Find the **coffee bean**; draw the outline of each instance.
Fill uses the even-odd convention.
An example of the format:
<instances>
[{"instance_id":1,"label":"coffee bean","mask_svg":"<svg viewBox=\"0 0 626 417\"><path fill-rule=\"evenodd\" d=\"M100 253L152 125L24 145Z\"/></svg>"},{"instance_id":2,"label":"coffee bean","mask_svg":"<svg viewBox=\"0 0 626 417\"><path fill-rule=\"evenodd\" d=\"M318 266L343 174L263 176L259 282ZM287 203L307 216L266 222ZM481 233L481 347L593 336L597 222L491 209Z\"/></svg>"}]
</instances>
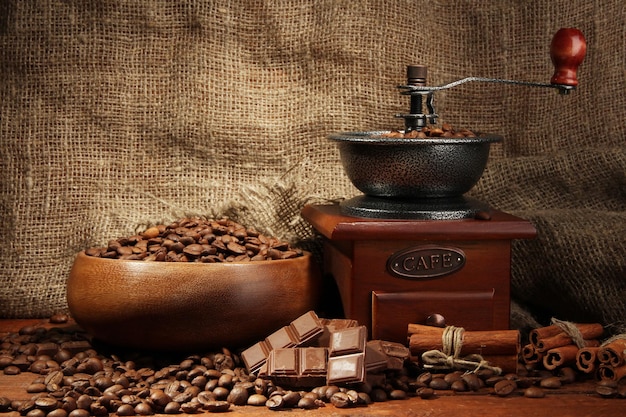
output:
<instances>
[{"instance_id":1,"label":"coffee bean","mask_svg":"<svg viewBox=\"0 0 626 417\"><path fill-rule=\"evenodd\" d=\"M315 399L310 398L306 397L302 397L298 402L297 407L302 409L309 410L318 408L318 405Z\"/></svg>"},{"instance_id":2,"label":"coffee bean","mask_svg":"<svg viewBox=\"0 0 626 417\"><path fill-rule=\"evenodd\" d=\"M5 367L3 372L4 372L5 375L17 375L21 373L21 372L20 368L14 365L10 365L6 367Z\"/></svg>"},{"instance_id":3,"label":"coffee bean","mask_svg":"<svg viewBox=\"0 0 626 417\"><path fill-rule=\"evenodd\" d=\"M26 413L26 417L46 417L46 411L37 408L32 410L31 410Z\"/></svg>"},{"instance_id":4,"label":"coffee bean","mask_svg":"<svg viewBox=\"0 0 626 417\"><path fill-rule=\"evenodd\" d=\"M61 408L57 408L57 409L52 410L47 413L47 417L66 417L68 416L68 412Z\"/></svg>"},{"instance_id":5,"label":"coffee bean","mask_svg":"<svg viewBox=\"0 0 626 417\"><path fill-rule=\"evenodd\" d=\"M433 378L429 384L429 387L435 390L448 390L450 387L449 383L445 381L446 380L442 377L435 377L437 378Z\"/></svg>"},{"instance_id":6,"label":"coffee bean","mask_svg":"<svg viewBox=\"0 0 626 417\"><path fill-rule=\"evenodd\" d=\"M118 416L123 417L130 416L134 416L136 415L135 410L133 406L129 404L122 404L117 408L116 413Z\"/></svg>"},{"instance_id":7,"label":"coffee bean","mask_svg":"<svg viewBox=\"0 0 626 417\"><path fill-rule=\"evenodd\" d=\"M503 397L509 395L517 389L517 386L515 381L508 379L503 379L495 384L493 388L494 388L494 393L499 396Z\"/></svg>"},{"instance_id":8,"label":"coffee bean","mask_svg":"<svg viewBox=\"0 0 626 417\"><path fill-rule=\"evenodd\" d=\"M422 399L429 399L433 397L434 395L434 391L432 388L426 387L421 387L423 388L418 388L416 391L417 396L418 396Z\"/></svg>"},{"instance_id":9,"label":"coffee bean","mask_svg":"<svg viewBox=\"0 0 626 417\"><path fill-rule=\"evenodd\" d=\"M266 396L258 393L254 393L256 394L253 394L248 397L247 404L253 406L261 406L266 404L267 400L268 400Z\"/></svg>"},{"instance_id":10,"label":"coffee bean","mask_svg":"<svg viewBox=\"0 0 626 417\"><path fill-rule=\"evenodd\" d=\"M227 397L228 402L234 405L244 405L247 403L249 395L247 390L241 386L234 386L231 390Z\"/></svg>"},{"instance_id":11,"label":"coffee bean","mask_svg":"<svg viewBox=\"0 0 626 417\"><path fill-rule=\"evenodd\" d=\"M278 410L282 409L284 405L284 401L283 400L282 395L272 395L274 396L270 396L266 402L266 406L271 410Z\"/></svg>"},{"instance_id":12,"label":"coffee bean","mask_svg":"<svg viewBox=\"0 0 626 417\"><path fill-rule=\"evenodd\" d=\"M540 388L535 386L531 386L531 387L526 388L524 392L524 396L528 398L541 398L545 397L545 393L543 389Z\"/></svg>"},{"instance_id":13,"label":"coffee bean","mask_svg":"<svg viewBox=\"0 0 626 417\"><path fill-rule=\"evenodd\" d=\"M69 413L68 416L69 417L90 417L90 413L89 411L85 409L77 408Z\"/></svg>"},{"instance_id":14,"label":"coffee bean","mask_svg":"<svg viewBox=\"0 0 626 417\"><path fill-rule=\"evenodd\" d=\"M393 400L403 400L407 398L406 392L407 391L403 390L395 389L397 390L392 390L389 394L389 398Z\"/></svg>"},{"instance_id":15,"label":"coffee bean","mask_svg":"<svg viewBox=\"0 0 626 417\"><path fill-rule=\"evenodd\" d=\"M600 380L596 385L595 389L596 393L603 397L612 397L616 396L618 391L616 382L611 380Z\"/></svg>"},{"instance_id":16,"label":"coffee bean","mask_svg":"<svg viewBox=\"0 0 626 417\"><path fill-rule=\"evenodd\" d=\"M350 398L346 393L342 392L336 392L331 396L330 401L335 407L340 408L346 408L351 406L354 405Z\"/></svg>"},{"instance_id":17,"label":"coffee bean","mask_svg":"<svg viewBox=\"0 0 626 417\"><path fill-rule=\"evenodd\" d=\"M540 385L540 387L544 388L553 389L560 388L562 385L561 381L559 377L551 377L541 380Z\"/></svg>"}]
</instances>

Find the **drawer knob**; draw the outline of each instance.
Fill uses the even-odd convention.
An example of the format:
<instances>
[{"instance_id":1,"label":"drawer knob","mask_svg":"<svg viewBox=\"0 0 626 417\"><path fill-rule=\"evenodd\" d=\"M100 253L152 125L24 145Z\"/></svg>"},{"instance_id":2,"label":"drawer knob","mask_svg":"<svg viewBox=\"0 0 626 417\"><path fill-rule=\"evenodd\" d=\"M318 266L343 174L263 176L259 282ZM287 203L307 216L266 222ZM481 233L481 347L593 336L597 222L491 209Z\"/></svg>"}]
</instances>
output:
<instances>
[{"instance_id":1,"label":"drawer knob","mask_svg":"<svg viewBox=\"0 0 626 417\"><path fill-rule=\"evenodd\" d=\"M444 316L440 314L436 313L429 315L426 319L426 325L436 327L442 327L440 328L446 327L446 321Z\"/></svg>"}]
</instances>

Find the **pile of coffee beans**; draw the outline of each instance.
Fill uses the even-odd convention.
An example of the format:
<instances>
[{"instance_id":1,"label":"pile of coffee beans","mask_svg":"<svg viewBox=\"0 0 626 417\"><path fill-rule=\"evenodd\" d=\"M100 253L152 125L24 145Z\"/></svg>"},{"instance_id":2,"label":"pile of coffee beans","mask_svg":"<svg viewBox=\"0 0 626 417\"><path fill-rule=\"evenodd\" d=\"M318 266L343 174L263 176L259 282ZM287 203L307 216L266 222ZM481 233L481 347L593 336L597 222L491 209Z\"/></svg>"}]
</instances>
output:
<instances>
[{"instance_id":1,"label":"pile of coffee beans","mask_svg":"<svg viewBox=\"0 0 626 417\"><path fill-rule=\"evenodd\" d=\"M239 355L225 348L217 352L182 356L122 351L91 341L89 335L71 323L63 326L25 327L14 333L3 334L0 338L0 370L7 376L31 371L35 377L26 390L33 396L28 400L20 401L0 396L0 413L12 412L29 417L80 417L117 415L130 416L228 411L233 406L254 406L278 410L295 408L308 409L330 406L341 408L363 406L376 402L403 400L410 397L428 400L439 396L466 393L479 393L504 397L514 395L540 399L549 390L554 390L576 381L578 374L571 368L562 368L557 371L529 370L521 366L517 373L496 376L492 370L480 370L474 373L456 371L441 373L429 372L408 361L402 371L391 371L374 375L365 383L347 386L327 385L304 390L283 388L264 378L258 378L248 373ZM603 385L597 393L607 396L625 396L614 389ZM58 315L52 322L63 323Z\"/></svg>"},{"instance_id":2,"label":"pile of coffee beans","mask_svg":"<svg viewBox=\"0 0 626 417\"><path fill-rule=\"evenodd\" d=\"M432 138L436 137L449 138L455 138L476 137L476 134L467 129L463 129L455 130L449 123L445 123L440 127L426 126L420 130L413 130L406 132L396 130L383 134L382 137L393 138Z\"/></svg>"},{"instance_id":3,"label":"pile of coffee beans","mask_svg":"<svg viewBox=\"0 0 626 417\"><path fill-rule=\"evenodd\" d=\"M246 227L232 220L225 218L214 220L197 217L184 218L167 225L160 224L148 228L139 234L109 241L106 247L96 247L87 249L85 253L90 256L105 258L133 260L177 262L201 262L206 263L256 261L288 259L302 256L302 250L291 247L289 243L260 233L254 227Z\"/></svg>"}]
</instances>

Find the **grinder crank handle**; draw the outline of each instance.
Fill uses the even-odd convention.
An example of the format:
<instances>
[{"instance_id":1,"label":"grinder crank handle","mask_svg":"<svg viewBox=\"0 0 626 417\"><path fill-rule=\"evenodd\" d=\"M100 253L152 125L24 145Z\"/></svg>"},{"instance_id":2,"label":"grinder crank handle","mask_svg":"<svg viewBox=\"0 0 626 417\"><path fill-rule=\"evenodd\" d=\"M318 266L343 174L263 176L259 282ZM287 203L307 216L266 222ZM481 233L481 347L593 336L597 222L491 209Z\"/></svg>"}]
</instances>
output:
<instances>
[{"instance_id":1,"label":"grinder crank handle","mask_svg":"<svg viewBox=\"0 0 626 417\"><path fill-rule=\"evenodd\" d=\"M585 56L586 52L586 41L581 31L575 28L562 28L557 31L552 40L550 47L550 54L552 62L555 67L555 71L550 81L551 84L575 87L578 85L577 75L577 71Z\"/></svg>"},{"instance_id":2,"label":"grinder crank handle","mask_svg":"<svg viewBox=\"0 0 626 417\"><path fill-rule=\"evenodd\" d=\"M431 86L410 84L397 86L405 91L400 94L405 94L409 95L420 94L424 95L438 91L448 89L469 82L477 82L500 83L537 87L557 88L560 94L567 94L578 86L578 81L576 77L578 68L584 58L586 51L586 41L581 31L574 28L562 28L557 31L553 37L550 48L550 55L555 68L555 72L549 83L542 83L503 79L499 79L479 77L469 77L439 86Z\"/></svg>"}]
</instances>

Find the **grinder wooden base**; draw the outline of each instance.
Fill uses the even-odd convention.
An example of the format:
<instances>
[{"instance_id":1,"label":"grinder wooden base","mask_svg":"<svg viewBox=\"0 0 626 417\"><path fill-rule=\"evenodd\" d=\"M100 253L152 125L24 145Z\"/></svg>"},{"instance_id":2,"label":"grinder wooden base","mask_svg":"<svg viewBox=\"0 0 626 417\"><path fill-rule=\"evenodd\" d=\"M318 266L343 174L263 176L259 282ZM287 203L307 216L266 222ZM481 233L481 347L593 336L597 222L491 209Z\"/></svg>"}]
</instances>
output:
<instances>
[{"instance_id":1,"label":"grinder wooden base","mask_svg":"<svg viewBox=\"0 0 626 417\"><path fill-rule=\"evenodd\" d=\"M537 230L528 221L494 209L479 219L441 220L396 220L365 218L344 216L337 205L310 205L303 208L302 215L324 238L324 273L332 275L337 284L345 316L369 327L371 338L406 343L408 323L426 324L431 316L443 318L446 324L473 330L509 329L511 246L512 239L534 238Z\"/></svg>"}]
</instances>

